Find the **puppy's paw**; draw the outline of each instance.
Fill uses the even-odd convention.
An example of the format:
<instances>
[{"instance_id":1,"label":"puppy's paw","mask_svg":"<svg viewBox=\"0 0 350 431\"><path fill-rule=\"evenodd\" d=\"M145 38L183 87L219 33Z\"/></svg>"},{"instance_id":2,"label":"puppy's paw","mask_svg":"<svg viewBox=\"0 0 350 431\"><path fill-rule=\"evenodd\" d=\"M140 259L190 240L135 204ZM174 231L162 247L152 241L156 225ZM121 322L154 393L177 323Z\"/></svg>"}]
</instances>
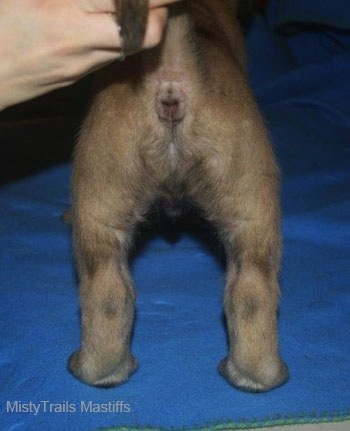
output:
<instances>
[{"instance_id":1,"label":"puppy's paw","mask_svg":"<svg viewBox=\"0 0 350 431\"><path fill-rule=\"evenodd\" d=\"M235 365L233 361L228 358L224 358L219 365L219 373L233 386L241 390L249 392L266 392L284 384L288 380L289 376L288 368L282 360L278 360L271 366L264 365L257 370L245 370Z\"/></svg>"},{"instance_id":2,"label":"puppy's paw","mask_svg":"<svg viewBox=\"0 0 350 431\"><path fill-rule=\"evenodd\" d=\"M82 359L82 356L80 352L75 352L70 357L68 361L68 369L71 373L74 376L83 382L89 385L102 388L111 388L119 385L127 381L131 374L135 372L137 368L137 362L135 358L130 355L125 359L116 363L114 367L110 367L106 370L98 364L101 361L92 361L86 358Z\"/></svg>"}]
</instances>

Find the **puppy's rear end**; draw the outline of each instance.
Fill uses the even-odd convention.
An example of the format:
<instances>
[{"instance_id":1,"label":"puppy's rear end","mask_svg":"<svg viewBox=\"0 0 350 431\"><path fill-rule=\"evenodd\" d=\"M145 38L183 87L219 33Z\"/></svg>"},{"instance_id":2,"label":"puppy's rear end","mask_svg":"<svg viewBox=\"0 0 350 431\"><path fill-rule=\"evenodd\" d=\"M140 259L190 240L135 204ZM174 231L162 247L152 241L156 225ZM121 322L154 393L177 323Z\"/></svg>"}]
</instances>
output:
<instances>
[{"instance_id":1,"label":"puppy's rear end","mask_svg":"<svg viewBox=\"0 0 350 431\"><path fill-rule=\"evenodd\" d=\"M77 146L74 165L72 201L74 243L80 277L80 292L82 315L82 348L70 358L69 367L73 374L88 384L99 386L117 385L125 381L136 368L136 361L129 352L135 297L127 263L128 249L134 230L155 200L170 202L185 198L202 209L207 218L217 227L227 253L227 272L224 301L229 339L229 353L219 366L220 373L234 386L247 391L265 391L286 382L288 371L278 352L276 313L279 291L277 282L280 256L279 209L279 176L264 127L246 80L243 42L236 16L236 3L218 0L198 0L175 4L169 8L170 19L163 43L157 48L127 58L124 63L112 65L99 74L92 105Z\"/></svg>"}]
</instances>

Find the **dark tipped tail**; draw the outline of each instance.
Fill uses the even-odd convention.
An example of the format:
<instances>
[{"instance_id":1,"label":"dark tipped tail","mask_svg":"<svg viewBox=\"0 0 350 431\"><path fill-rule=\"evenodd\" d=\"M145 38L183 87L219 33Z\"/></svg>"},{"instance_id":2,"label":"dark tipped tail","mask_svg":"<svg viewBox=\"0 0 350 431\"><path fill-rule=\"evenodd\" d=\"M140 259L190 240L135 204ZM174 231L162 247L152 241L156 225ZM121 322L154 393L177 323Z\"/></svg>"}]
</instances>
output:
<instances>
[{"instance_id":1,"label":"dark tipped tail","mask_svg":"<svg viewBox=\"0 0 350 431\"><path fill-rule=\"evenodd\" d=\"M148 15L148 0L121 0L118 2L119 18L119 24L121 28L120 32L123 40L123 49L126 55L139 51L142 45L145 34Z\"/></svg>"}]
</instances>

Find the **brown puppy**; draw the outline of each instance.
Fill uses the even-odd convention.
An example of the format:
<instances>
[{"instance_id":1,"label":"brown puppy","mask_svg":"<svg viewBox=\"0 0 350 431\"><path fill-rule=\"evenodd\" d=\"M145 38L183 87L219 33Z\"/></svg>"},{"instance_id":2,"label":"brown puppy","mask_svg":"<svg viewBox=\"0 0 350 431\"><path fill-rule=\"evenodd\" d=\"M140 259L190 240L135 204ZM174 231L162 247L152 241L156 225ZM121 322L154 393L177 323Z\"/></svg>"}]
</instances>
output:
<instances>
[{"instance_id":1,"label":"brown puppy","mask_svg":"<svg viewBox=\"0 0 350 431\"><path fill-rule=\"evenodd\" d=\"M265 129L247 82L242 35L236 17L238 0L189 0L169 7L169 21L163 43L157 48L128 57L124 63L113 64L99 73L92 105L83 127L75 155L72 191L73 238L80 279L80 295L82 315L82 347L70 357L69 368L73 374L86 383L97 386L111 386L123 383L136 368L136 362L130 352L130 335L132 327L135 296L127 264L128 249L134 230L154 201L161 199L168 201L180 198L190 199L218 229L227 253L227 274L224 302L229 338L229 352L218 368L231 384L247 391L266 391L285 382L288 376L287 368L279 356L276 326L276 313L279 295L278 278L281 244L280 238L279 175Z\"/></svg>"}]
</instances>

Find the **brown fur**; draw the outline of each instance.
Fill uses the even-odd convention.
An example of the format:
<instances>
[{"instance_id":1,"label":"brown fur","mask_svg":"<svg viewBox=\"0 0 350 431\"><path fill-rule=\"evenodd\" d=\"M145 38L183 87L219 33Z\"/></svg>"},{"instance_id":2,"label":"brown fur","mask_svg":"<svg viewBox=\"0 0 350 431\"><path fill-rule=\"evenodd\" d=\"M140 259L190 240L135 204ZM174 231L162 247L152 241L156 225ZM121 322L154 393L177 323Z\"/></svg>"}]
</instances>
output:
<instances>
[{"instance_id":1,"label":"brown fur","mask_svg":"<svg viewBox=\"0 0 350 431\"><path fill-rule=\"evenodd\" d=\"M124 63L114 64L99 73L92 105L84 124L75 154L72 194L73 239L80 277L80 295L82 315L82 347L70 358L69 368L73 374L88 384L99 386L116 385L126 380L136 367L136 362L129 351L134 309L134 292L127 265L128 247L135 229L153 203L160 198L169 202L184 197L202 209L207 218L217 227L227 253L227 277L224 298L224 305L229 337L229 354L221 363L219 369L231 384L247 391L266 391L285 382L289 373L279 355L276 326L276 313L279 295L278 278L280 255L279 175L266 131L247 82L243 41L236 15L237 2L222 0L189 1L169 6L169 21L164 41L159 47L127 58Z\"/></svg>"}]
</instances>

